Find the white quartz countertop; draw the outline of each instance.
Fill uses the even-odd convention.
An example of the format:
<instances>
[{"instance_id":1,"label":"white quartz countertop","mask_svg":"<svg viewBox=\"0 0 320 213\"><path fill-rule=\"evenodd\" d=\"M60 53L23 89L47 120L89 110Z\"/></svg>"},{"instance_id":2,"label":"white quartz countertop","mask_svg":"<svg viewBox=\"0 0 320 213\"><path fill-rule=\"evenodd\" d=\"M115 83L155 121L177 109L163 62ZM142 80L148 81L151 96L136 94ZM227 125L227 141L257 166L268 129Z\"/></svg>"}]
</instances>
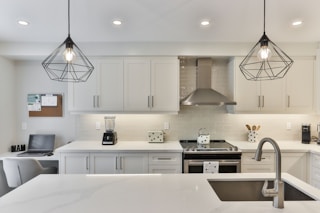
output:
<instances>
[{"instance_id":1,"label":"white quartz countertop","mask_svg":"<svg viewBox=\"0 0 320 213\"><path fill-rule=\"evenodd\" d=\"M163 152L182 152L183 150L179 142L180 141L167 141L163 143L150 143L146 141L119 141L113 145L102 145L102 141L74 141L70 143L55 150L55 152L70 152L89 151L93 151L97 152L101 151L106 152L110 151L111 152L126 152L128 151L133 152L133 151L137 152L141 151L156 152L160 151Z\"/></svg>"},{"instance_id":2,"label":"white quartz countertop","mask_svg":"<svg viewBox=\"0 0 320 213\"><path fill-rule=\"evenodd\" d=\"M91 212L100 213L110 212L117 213L131 212L134 213L206 213L234 213L238 212L253 213L261 212L268 213L278 212L285 213L300 213L304 212L313 213L319 212L320 206L320 191L286 173L282 174L284 180L308 193L308 194L318 201L284 201L284 209L277 209L273 207L271 201L251 202L224 202L219 199L215 192L208 183L208 179L213 180L248 180L252 179L259 180L274 178L274 174L262 174L248 173L246 174L234 173L232 174L173 174L115 175L41 175L35 178L0 198L0 207L1 213L19 213L23 212L44 213L48 212L53 213L64 213L68 212L85 213Z\"/></svg>"},{"instance_id":3,"label":"white quartz countertop","mask_svg":"<svg viewBox=\"0 0 320 213\"><path fill-rule=\"evenodd\" d=\"M314 142L312 142L309 144L304 144L300 142L302 141L276 141L280 148L282 152L311 152L320 153L320 145ZM254 152L257 148L259 142L251 143L252 142L242 141L234 141L230 140L228 142L236 146L244 152ZM263 150L275 152L271 144L266 142L263 146Z\"/></svg>"}]
</instances>

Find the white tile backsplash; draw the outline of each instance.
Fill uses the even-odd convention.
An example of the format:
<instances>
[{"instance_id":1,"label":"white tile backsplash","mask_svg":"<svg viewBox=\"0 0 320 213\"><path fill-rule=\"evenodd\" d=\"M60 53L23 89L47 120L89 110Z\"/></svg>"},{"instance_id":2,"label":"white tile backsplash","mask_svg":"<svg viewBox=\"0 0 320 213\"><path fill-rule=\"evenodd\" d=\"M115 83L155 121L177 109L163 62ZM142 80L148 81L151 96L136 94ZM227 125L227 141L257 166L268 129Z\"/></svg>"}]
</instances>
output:
<instances>
[{"instance_id":1,"label":"white tile backsplash","mask_svg":"<svg viewBox=\"0 0 320 213\"><path fill-rule=\"evenodd\" d=\"M312 135L317 136L316 125L320 121L320 117L316 115L307 115L267 114L227 114L225 107L209 106L182 106L180 112L174 115L128 115L126 114L116 115L116 129L119 140L133 141L140 140L147 140L147 132L151 130L163 130L164 122L170 122L170 129L165 131L167 140L192 139L196 139L199 128L206 128L209 132L212 139L243 140L247 140L247 132L245 124L254 125L261 125L259 132L259 138L266 137L271 137L277 140L301 140L301 123L311 123ZM104 129L104 115L100 114L92 115L77 115L77 135L78 139L89 140L101 140ZM101 130L95 130L96 121L101 122ZM286 125L289 121L292 125L292 130L286 130Z\"/></svg>"}]
</instances>

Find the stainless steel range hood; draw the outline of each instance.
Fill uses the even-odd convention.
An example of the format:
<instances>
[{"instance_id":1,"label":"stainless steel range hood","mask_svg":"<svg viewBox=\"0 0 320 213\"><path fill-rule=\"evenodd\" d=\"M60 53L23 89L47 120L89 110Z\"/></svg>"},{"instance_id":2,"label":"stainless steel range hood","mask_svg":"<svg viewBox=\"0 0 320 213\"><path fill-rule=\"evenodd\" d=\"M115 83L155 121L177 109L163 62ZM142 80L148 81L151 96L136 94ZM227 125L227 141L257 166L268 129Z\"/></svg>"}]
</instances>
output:
<instances>
[{"instance_id":1,"label":"stainless steel range hood","mask_svg":"<svg viewBox=\"0 0 320 213\"><path fill-rule=\"evenodd\" d=\"M216 105L220 106L225 105L236 105L236 102L233 101L228 98L222 94L211 88L211 77L212 63L212 59L208 58L200 58L202 59L197 59L197 73L196 86L196 90L194 91L183 99L180 101L181 105Z\"/></svg>"}]
</instances>

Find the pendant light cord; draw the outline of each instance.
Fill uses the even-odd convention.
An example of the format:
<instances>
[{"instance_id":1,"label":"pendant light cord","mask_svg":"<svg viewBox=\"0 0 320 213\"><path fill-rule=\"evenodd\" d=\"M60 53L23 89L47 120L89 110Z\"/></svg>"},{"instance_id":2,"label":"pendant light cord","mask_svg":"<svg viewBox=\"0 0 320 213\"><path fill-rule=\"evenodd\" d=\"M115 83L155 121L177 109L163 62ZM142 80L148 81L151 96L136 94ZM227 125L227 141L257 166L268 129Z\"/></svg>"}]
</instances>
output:
<instances>
[{"instance_id":1,"label":"pendant light cord","mask_svg":"<svg viewBox=\"0 0 320 213\"><path fill-rule=\"evenodd\" d=\"M264 25L263 26L264 28L263 31L265 35L265 25L266 11L266 4L265 0L264 1Z\"/></svg>"},{"instance_id":2,"label":"pendant light cord","mask_svg":"<svg viewBox=\"0 0 320 213\"><path fill-rule=\"evenodd\" d=\"M68 35L70 38L70 0L68 0Z\"/></svg>"}]
</instances>

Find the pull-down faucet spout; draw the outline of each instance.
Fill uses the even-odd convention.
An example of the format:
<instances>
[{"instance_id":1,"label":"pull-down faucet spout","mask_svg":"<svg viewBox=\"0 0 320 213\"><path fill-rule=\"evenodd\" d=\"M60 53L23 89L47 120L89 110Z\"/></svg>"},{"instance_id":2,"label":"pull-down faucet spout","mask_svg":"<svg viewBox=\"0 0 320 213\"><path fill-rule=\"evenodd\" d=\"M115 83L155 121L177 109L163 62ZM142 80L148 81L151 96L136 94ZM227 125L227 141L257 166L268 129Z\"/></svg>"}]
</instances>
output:
<instances>
[{"instance_id":1,"label":"pull-down faucet spout","mask_svg":"<svg viewBox=\"0 0 320 213\"><path fill-rule=\"evenodd\" d=\"M269 142L273 147L275 151L276 157L276 178L274 181L274 188L270 189L266 188L268 187L268 181L266 180L262 190L262 194L266 197L273 197L273 206L276 208L284 208L284 184L281 179L281 153L280 149L278 145L273 139L269 138L263 138L259 143L256 151L255 158L256 161L261 161L262 152L262 148L265 142Z\"/></svg>"}]
</instances>

